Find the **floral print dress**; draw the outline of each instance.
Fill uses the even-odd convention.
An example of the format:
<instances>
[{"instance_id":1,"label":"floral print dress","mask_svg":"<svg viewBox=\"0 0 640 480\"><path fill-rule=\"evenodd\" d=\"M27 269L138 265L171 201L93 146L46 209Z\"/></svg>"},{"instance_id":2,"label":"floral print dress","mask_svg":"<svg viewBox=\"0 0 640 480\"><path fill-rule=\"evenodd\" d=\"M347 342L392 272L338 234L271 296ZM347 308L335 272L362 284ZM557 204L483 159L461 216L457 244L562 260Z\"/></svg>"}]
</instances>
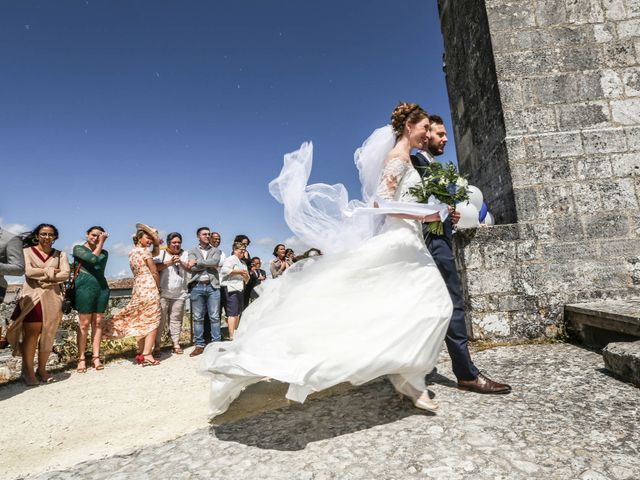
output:
<instances>
[{"instance_id":1,"label":"floral print dress","mask_svg":"<svg viewBox=\"0 0 640 480\"><path fill-rule=\"evenodd\" d=\"M134 276L134 283L131 300L121 311L105 322L103 329L103 336L111 338L121 338L131 336L140 337L146 335L158 327L161 315L159 291L152 275L146 262L147 259L152 259L152 255L147 248L134 247L129 254L130 266Z\"/></svg>"}]
</instances>

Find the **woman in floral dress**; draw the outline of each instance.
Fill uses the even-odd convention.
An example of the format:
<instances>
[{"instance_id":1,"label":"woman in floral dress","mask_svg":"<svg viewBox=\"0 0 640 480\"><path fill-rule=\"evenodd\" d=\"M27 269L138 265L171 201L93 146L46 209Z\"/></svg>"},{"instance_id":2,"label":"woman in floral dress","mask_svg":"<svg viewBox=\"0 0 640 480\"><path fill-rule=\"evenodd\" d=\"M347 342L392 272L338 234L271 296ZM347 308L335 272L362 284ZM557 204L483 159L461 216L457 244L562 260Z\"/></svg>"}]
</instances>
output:
<instances>
[{"instance_id":1,"label":"woman in floral dress","mask_svg":"<svg viewBox=\"0 0 640 480\"><path fill-rule=\"evenodd\" d=\"M133 238L135 246L129 254L130 266L134 276L134 283L131 300L124 309L107 321L103 328L103 337L118 338L134 336L138 344L138 352L136 360L143 365L157 365L161 363L152 356L157 327L159 326L161 314L159 288L159 276L152 257L158 254L159 238L155 230L143 224L136 224L137 231ZM152 243L154 247L152 253L148 248Z\"/></svg>"}]
</instances>

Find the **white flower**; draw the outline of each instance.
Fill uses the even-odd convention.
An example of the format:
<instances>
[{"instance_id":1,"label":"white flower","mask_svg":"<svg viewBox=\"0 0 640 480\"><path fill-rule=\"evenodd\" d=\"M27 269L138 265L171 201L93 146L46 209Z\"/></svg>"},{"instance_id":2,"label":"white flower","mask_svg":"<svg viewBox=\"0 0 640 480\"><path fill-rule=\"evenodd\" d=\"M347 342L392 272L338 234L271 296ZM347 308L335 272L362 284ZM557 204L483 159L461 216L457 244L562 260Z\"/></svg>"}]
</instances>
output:
<instances>
[{"instance_id":1,"label":"white flower","mask_svg":"<svg viewBox=\"0 0 640 480\"><path fill-rule=\"evenodd\" d=\"M462 177L458 177L458 178L456 181L456 185L459 187L464 187L464 188L468 187L468 181Z\"/></svg>"}]
</instances>

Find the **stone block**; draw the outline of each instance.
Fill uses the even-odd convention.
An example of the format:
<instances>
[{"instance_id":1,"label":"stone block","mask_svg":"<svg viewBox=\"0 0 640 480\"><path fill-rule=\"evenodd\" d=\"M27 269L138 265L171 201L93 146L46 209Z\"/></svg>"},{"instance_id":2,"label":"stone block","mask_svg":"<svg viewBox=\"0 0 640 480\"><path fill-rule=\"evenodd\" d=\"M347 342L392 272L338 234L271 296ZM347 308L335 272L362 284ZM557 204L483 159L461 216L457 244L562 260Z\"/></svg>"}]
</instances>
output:
<instances>
[{"instance_id":1,"label":"stone block","mask_svg":"<svg viewBox=\"0 0 640 480\"><path fill-rule=\"evenodd\" d=\"M583 154L583 147L580 134L576 132L570 133L544 134L539 136L539 139L542 155L547 158L559 158L573 156L577 156Z\"/></svg>"},{"instance_id":2,"label":"stone block","mask_svg":"<svg viewBox=\"0 0 640 480\"><path fill-rule=\"evenodd\" d=\"M605 239L601 244L600 249L600 257L609 258L615 258L624 257L622 258L640 257L640 242L628 239L618 240L609 240Z\"/></svg>"},{"instance_id":3,"label":"stone block","mask_svg":"<svg viewBox=\"0 0 640 480\"><path fill-rule=\"evenodd\" d=\"M629 219L626 215L622 215L617 213L596 213L589 215L585 215L582 219L588 238L617 238L626 237L630 230L630 224Z\"/></svg>"},{"instance_id":4,"label":"stone block","mask_svg":"<svg viewBox=\"0 0 640 480\"><path fill-rule=\"evenodd\" d=\"M535 14L536 24L539 26L545 26L561 24L566 22L566 9L564 0L538 0L535 4Z\"/></svg>"},{"instance_id":5,"label":"stone block","mask_svg":"<svg viewBox=\"0 0 640 480\"><path fill-rule=\"evenodd\" d=\"M573 196L573 191L572 184L558 184L560 185L544 186L538 190L539 213L543 215L570 215L574 213Z\"/></svg>"},{"instance_id":6,"label":"stone block","mask_svg":"<svg viewBox=\"0 0 640 480\"><path fill-rule=\"evenodd\" d=\"M605 23L603 24L597 24L593 25L594 31L594 38L597 43L608 43L612 41L617 37L614 24L610 23Z\"/></svg>"},{"instance_id":7,"label":"stone block","mask_svg":"<svg viewBox=\"0 0 640 480\"><path fill-rule=\"evenodd\" d=\"M546 244L542 246L542 257L545 262L552 264L559 264L587 258L587 259L597 257L598 253L598 249L596 243L574 242L561 242L550 244Z\"/></svg>"},{"instance_id":8,"label":"stone block","mask_svg":"<svg viewBox=\"0 0 640 480\"><path fill-rule=\"evenodd\" d=\"M640 151L640 127L633 127L629 128L625 128L625 131L627 139L628 149L631 151Z\"/></svg>"},{"instance_id":9,"label":"stone block","mask_svg":"<svg viewBox=\"0 0 640 480\"><path fill-rule=\"evenodd\" d=\"M605 367L621 379L632 383L640 387L640 341L634 342L616 342L608 344L602 351Z\"/></svg>"},{"instance_id":10,"label":"stone block","mask_svg":"<svg viewBox=\"0 0 640 480\"><path fill-rule=\"evenodd\" d=\"M604 156L598 156L596 157L589 157L581 159L577 163L577 176L578 180L581 180L593 178L609 178L612 174L612 167L608 157Z\"/></svg>"},{"instance_id":11,"label":"stone block","mask_svg":"<svg viewBox=\"0 0 640 480\"><path fill-rule=\"evenodd\" d=\"M540 144L540 140L538 136L529 136L525 138L525 146L527 159L529 160L542 159L542 152Z\"/></svg>"},{"instance_id":12,"label":"stone block","mask_svg":"<svg viewBox=\"0 0 640 480\"><path fill-rule=\"evenodd\" d=\"M597 154L621 152L625 152L627 149L626 135L624 129L620 128L613 129L603 129L583 131L582 134L582 141L584 148L586 154Z\"/></svg>"},{"instance_id":13,"label":"stone block","mask_svg":"<svg viewBox=\"0 0 640 480\"><path fill-rule=\"evenodd\" d=\"M640 98L635 98L631 99L611 101L611 107L613 120L623 125L636 125L640 124Z\"/></svg>"},{"instance_id":14,"label":"stone block","mask_svg":"<svg viewBox=\"0 0 640 480\"><path fill-rule=\"evenodd\" d=\"M483 252L484 265L486 269L492 269L509 268L516 260L516 246L514 242L496 242L492 244L484 245Z\"/></svg>"},{"instance_id":15,"label":"stone block","mask_svg":"<svg viewBox=\"0 0 640 480\"><path fill-rule=\"evenodd\" d=\"M537 259L538 255L538 246L536 241L532 240L524 240L526 241L521 241L516 244L516 258L518 262L531 261Z\"/></svg>"},{"instance_id":16,"label":"stone block","mask_svg":"<svg viewBox=\"0 0 640 480\"><path fill-rule=\"evenodd\" d=\"M484 337L505 337L510 335L509 317L507 313L492 313L480 315L473 319L473 323L480 329L479 336ZM476 329L474 329L474 333L476 333Z\"/></svg>"},{"instance_id":17,"label":"stone block","mask_svg":"<svg viewBox=\"0 0 640 480\"><path fill-rule=\"evenodd\" d=\"M622 39L637 37L640 37L640 18L630 19L631 20L622 21L617 24L617 29L619 38Z\"/></svg>"},{"instance_id":18,"label":"stone block","mask_svg":"<svg viewBox=\"0 0 640 480\"><path fill-rule=\"evenodd\" d=\"M619 154L611 155L610 159L612 164L613 174L616 176L635 176L640 174L640 153L630 153L628 154Z\"/></svg>"},{"instance_id":19,"label":"stone block","mask_svg":"<svg viewBox=\"0 0 640 480\"><path fill-rule=\"evenodd\" d=\"M522 108L524 104L522 92L521 83L514 81L508 81L504 81L499 83L500 98L504 109L510 110Z\"/></svg>"},{"instance_id":20,"label":"stone block","mask_svg":"<svg viewBox=\"0 0 640 480\"><path fill-rule=\"evenodd\" d=\"M626 70L623 73L622 78L624 86L624 89L626 96L631 97L640 96L640 67L634 67L634 68Z\"/></svg>"},{"instance_id":21,"label":"stone block","mask_svg":"<svg viewBox=\"0 0 640 480\"><path fill-rule=\"evenodd\" d=\"M530 2L512 2L504 3L497 5L488 4L486 8L489 25L491 31L508 31L535 26L535 20L534 5Z\"/></svg>"},{"instance_id":22,"label":"stone block","mask_svg":"<svg viewBox=\"0 0 640 480\"><path fill-rule=\"evenodd\" d=\"M632 38L620 41L608 43L603 46L602 58L605 66L612 68L629 67L637 64L637 60L635 50L635 43Z\"/></svg>"},{"instance_id":23,"label":"stone block","mask_svg":"<svg viewBox=\"0 0 640 480\"><path fill-rule=\"evenodd\" d=\"M610 117L608 104L605 102L590 102L592 103L569 104L556 105L556 110L558 121L558 125L561 130L569 130L585 128L604 127L610 124Z\"/></svg>"},{"instance_id":24,"label":"stone block","mask_svg":"<svg viewBox=\"0 0 640 480\"><path fill-rule=\"evenodd\" d=\"M632 179L628 178L623 178L616 181L611 180L600 183L599 187L601 204L597 208L607 211L616 210L637 209L638 205L634 183Z\"/></svg>"},{"instance_id":25,"label":"stone block","mask_svg":"<svg viewBox=\"0 0 640 480\"><path fill-rule=\"evenodd\" d=\"M546 77L541 77L526 79L525 82L527 85L526 90L534 96L536 103L544 104L570 103L578 100L578 83L576 77L571 74L566 74L562 75L557 75Z\"/></svg>"},{"instance_id":26,"label":"stone block","mask_svg":"<svg viewBox=\"0 0 640 480\"><path fill-rule=\"evenodd\" d=\"M510 293L513 289L511 273L508 269L497 269L493 270L477 270L472 273L468 272L466 276L469 295L483 295L495 293Z\"/></svg>"},{"instance_id":27,"label":"stone block","mask_svg":"<svg viewBox=\"0 0 640 480\"><path fill-rule=\"evenodd\" d=\"M468 305L470 310L474 312L491 312L497 310L497 303L492 295L476 295L469 298Z\"/></svg>"},{"instance_id":28,"label":"stone block","mask_svg":"<svg viewBox=\"0 0 640 480\"><path fill-rule=\"evenodd\" d=\"M551 221L553 228L553 237L558 239L569 240L578 240L584 238L584 231L579 216L575 215L567 215L556 218Z\"/></svg>"},{"instance_id":29,"label":"stone block","mask_svg":"<svg viewBox=\"0 0 640 480\"><path fill-rule=\"evenodd\" d=\"M510 165L511 164L527 159L527 153L526 148L525 141L524 137L519 136L517 137L509 137L505 139L505 144L507 151Z\"/></svg>"},{"instance_id":30,"label":"stone block","mask_svg":"<svg viewBox=\"0 0 640 480\"><path fill-rule=\"evenodd\" d=\"M535 298L524 295L504 295L498 297L498 311L506 312L513 311L519 311L527 309L530 309L535 306Z\"/></svg>"},{"instance_id":31,"label":"stone block","mask_svg":"<svg viewBox=\"0 0 640 480\"><path fill-rule=\"evenodd\" d=\"M580 214L591 213L594 209L594 205L601 205L599 178L595 181L576 182L572 186L572 196L576 212Z\"/></svg>"},{"instance_id":32,"label":"stone block","mask_svg":"<svg viewBox=\"0 0 640 480\"><path fill-rule=\"evenodd\" d=\"M534 296L542 292L558 291L558 285L550 277L547 265L531 264L526 265L518 265L514 267L512 275L514 286L514 292L504 292L518 294L526 296Z\"/></svg>"},{"instance_id":33,"label":"stone block","mask_svg":"<svg viewBox=\"0 0 640 480\"><path fill-rule=\"evenodd\" d=\"M580 72L584 70L595 70L603 68L601 60L602 56L600 48L590 46L580 47L566 48L558 51L550 52L546 57L541 59L543 66L547 71L547 73L562 72ZM619 58L623 53L628 54L628 48L616 45L611 47L612 51L611 54L612 58ZM615 67L620 64L612 59Z\"/></svg>"},{"instance_id":34,"label":"stone block","mask_svg":"<svg viewBox=\"0 0 640 480\"><path fill-rule=\"evenodd\" d=\"M555 110L550 107L533 107L522 110L514 111L504 111L505 128L512 134L529 132L532 133L557 131Z\"/></svg>"},{"instance_id":35,"label":"stone block","mask_svg":"<svg viewBox=\"0 0 640 480\"><path fill-rule=\"evenodd\" d=\"M537 197L536 189L532 187L524 188L514 188L514 195L518 220L521 221L535 220L539 214L539 207Z\"/></svg>"},{"instance_id":36,"label":"stone block","mask_svg":"<svg viewBox=\"0 0 640 480\"><path fill-rule=\"evenodd\" d=\"M535 238L540 239L538 240L545 241L550 240L555 238L554 235L554 230L552 225L547 221L541 220L537 220L540 222L538 223L529 224L534 233Z\"/></svg>"},{"instance_id":37,"label":"stone block","mask_svg":"<svg viewBox=\"0 0 640 480\"><path fill-rule=\"evenodd\" d=\"M578 289L587 290L592 288L601 289L619 288L628 284L629 278L623 261L614 260L602 261L598 261L594 260L590 261L585 260L575 265L575 272L579 279Z\"/></svg>"},{"instance_id":38,"label":"stone block","mask_svg":"<svg viewBox=\"0 0 640 480\"><path fill-rule=\"evenodd\" d=\"M604 12L599 0L566 0L566 8L567 20L571 23L579 24L584 23L602 23L605 18Z\"/></svg>"},{"instance_id":39,"label":"stone block","mask_svg":"<svg viewBox=\"0 0 640 480\"><path fill-rule=\"evenodd\" d=\"M640 16L640 2L639 4L637 0L624 0L627 13L627 17L630 18Z\"/></svg>"},{"instance_id":40,"label":"stone block","mask_svg":"<svg viewBox=\"0 0 640 480\"><path fill-rule=\"evenodd\" d=\"M624 4L624 0L602 0L604 10L605 18L608 20L624 20L627 16Z\"/></svg>"}]
</instances>

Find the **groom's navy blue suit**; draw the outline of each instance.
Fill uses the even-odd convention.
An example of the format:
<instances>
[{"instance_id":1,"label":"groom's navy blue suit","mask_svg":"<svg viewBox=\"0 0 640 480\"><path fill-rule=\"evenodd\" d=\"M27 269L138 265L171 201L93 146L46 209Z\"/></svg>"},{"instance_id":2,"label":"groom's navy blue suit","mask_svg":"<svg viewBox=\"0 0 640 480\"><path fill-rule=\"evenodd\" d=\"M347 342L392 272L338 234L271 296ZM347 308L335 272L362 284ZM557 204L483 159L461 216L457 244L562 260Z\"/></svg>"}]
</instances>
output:
<instances>
[{"instance_id":1,"label":"groom's navy blue suit","mask_svg":"<svg viewBox=\"0 0 640 480\"><path fill-rule=\"evenodd\" d=\"M458 380L472 380L478 377L479 371L472 362L468 348L468 338L466 328L463 300L460 289L460 284L452 249L452 225L451 220L448 216L444 223L444 235L434 235L428 232L428 224L423 224L423 233L426 244L447 286L453 305L453 311L445 339L448 351L452 361L453 371ZM422 168L434 160L419 152L411 157L414 166L422 176L426 170Z\"/></svg>"}]
</instances>

